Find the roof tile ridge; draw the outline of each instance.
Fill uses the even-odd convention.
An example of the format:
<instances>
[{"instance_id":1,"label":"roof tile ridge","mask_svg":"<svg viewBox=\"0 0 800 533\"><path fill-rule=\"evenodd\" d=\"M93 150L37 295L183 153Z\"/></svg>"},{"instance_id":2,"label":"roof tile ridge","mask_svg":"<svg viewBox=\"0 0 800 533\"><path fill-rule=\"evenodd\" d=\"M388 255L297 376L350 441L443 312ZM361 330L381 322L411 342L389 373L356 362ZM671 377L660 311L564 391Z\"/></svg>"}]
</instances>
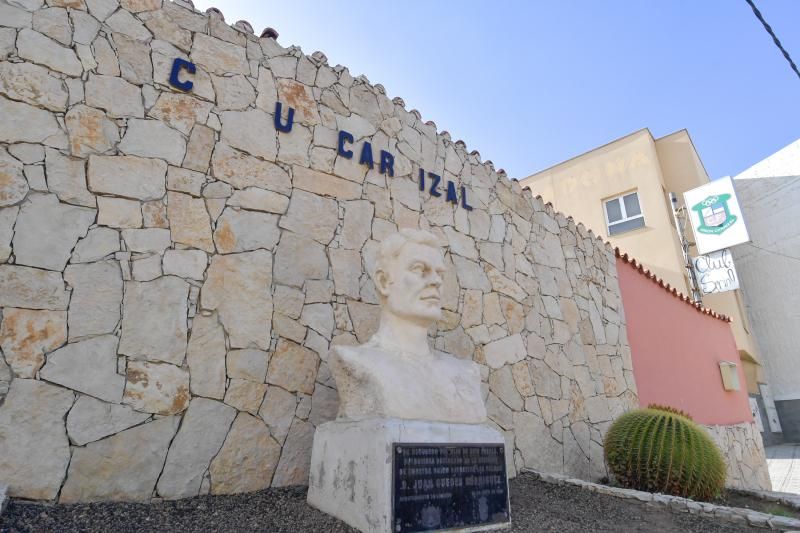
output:
<instances>
[{"instance_id":1,"label":"roof tile ridge","mask_svg":"<svg viewBox=\"0 0 800 533\"><path fill-rule=\"evenodd\" d=\"M666 282L644 266L641 262L627 253L622 251L619 247L614 247L614 255L624 263L629 265L653 283L659 286L674 297L695 308L699 312L728 323L732 322L731 317L718 313L712 309L704 306L700 303L696 303L687 295L680 291L675 287Z\"/></svg>"}]
</instances>

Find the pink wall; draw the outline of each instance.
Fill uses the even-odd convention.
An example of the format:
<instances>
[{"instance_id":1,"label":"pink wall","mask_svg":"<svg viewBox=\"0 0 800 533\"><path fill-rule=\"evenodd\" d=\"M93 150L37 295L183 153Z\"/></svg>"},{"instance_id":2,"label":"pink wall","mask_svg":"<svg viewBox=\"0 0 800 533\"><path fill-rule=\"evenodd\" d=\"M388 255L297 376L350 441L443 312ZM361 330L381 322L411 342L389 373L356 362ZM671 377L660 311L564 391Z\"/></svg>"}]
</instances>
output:
<instances>
[{"instance_id":1,"label":"pink wall","mask_svg":"<svg viewBox=\"0 0 800 533\"><path fill-rule=\"evenodd\" d=\"M622 258L617 258L619 281L625 313L634 371L641 407L653 403L672 406L690 414L696 422L709 425L725 425L752 421L742 365L730 326L726 321L703 313L670 292ZM739 375L740 391L726 391L723 387L718 362L723 360L736 363Z\"/></svg>"}]
</instances>

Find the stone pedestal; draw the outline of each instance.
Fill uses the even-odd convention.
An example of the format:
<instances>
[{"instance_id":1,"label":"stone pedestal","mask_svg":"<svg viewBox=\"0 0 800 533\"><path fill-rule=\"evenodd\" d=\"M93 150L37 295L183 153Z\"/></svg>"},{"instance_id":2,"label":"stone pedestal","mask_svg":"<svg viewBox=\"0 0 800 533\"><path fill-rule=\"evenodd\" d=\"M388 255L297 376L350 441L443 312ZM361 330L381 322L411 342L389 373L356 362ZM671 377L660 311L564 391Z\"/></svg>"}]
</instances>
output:
<instances>
[{"instance_id":1,"label":"stone pedestal","mask_svg":"<svg viewBox=\"0 0 800 533\"><path fill-rule=\"evenodd\" d=\"M456 424L389 418L373 418L359 421L334 421L323 424L316 429L313 446L308 497L308 504L340 519L363 532L387 533L396 531L396 525L392 523L393 493L393 456L399 445L410 444L505 445L503 435L489 426L474 424ZM510 526L510 514L508 521L447 531L479 531L504 528ZM503 481L507 493L507 478L503 468Z\"/></svg>"}]
</instances>

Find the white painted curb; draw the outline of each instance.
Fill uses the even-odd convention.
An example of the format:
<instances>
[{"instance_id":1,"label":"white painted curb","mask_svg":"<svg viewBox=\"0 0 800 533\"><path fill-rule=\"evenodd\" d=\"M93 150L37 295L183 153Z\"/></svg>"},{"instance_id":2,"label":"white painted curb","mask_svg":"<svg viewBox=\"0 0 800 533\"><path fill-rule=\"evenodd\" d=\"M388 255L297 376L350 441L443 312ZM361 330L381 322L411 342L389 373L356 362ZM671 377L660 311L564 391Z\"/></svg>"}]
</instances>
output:
<instances>
[{"instance_id":1,"label":"white painted curb","mask_svg":"<svg viewBox=\"0 0 800 533\"><path fill-rule=\"evenodd\" d=\"M541 480L550 484L576 486L588 491L640 502L648 505L663 506L676 513L686 512L723 522L739 524L747 524L754 527L781 531L800 530L800 520L756 511L749 509L730 507L703 502L698 502L686 498L658 493L653 493L629 489L613 487L569 477L564 475L543 473L523 467L522 471L536 475ZM792 494L763 491L742 491L770 501L779 501L796 508L800 508L800 497Z\"/></svg>"}]
</instances>

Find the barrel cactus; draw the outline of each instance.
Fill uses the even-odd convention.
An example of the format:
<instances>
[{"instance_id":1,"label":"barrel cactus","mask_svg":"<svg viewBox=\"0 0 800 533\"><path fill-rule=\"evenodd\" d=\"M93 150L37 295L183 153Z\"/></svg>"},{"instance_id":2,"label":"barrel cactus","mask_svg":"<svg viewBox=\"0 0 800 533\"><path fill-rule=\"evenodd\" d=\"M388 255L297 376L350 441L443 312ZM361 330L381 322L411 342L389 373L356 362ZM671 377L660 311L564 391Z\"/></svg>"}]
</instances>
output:
<instances>
[{"instance_id":1,"label":"barrel cactus","mask_svg":"<svg viewBox=\"0 0 800 533\"><path fill-rule=\"evenodd\" d=\"M604 442L605 458L610 471L619 482L626 487L645 491L666 493L706 501L718 495L724 485L726 474L726 466L721 452L704 430L691 420L687 414L672 408L655 405L651 405L646 408L628 412L617 419L609 429Z\"/></svg>"}]
</instances>

